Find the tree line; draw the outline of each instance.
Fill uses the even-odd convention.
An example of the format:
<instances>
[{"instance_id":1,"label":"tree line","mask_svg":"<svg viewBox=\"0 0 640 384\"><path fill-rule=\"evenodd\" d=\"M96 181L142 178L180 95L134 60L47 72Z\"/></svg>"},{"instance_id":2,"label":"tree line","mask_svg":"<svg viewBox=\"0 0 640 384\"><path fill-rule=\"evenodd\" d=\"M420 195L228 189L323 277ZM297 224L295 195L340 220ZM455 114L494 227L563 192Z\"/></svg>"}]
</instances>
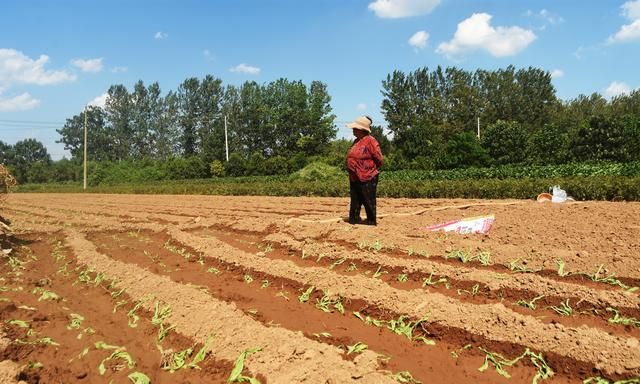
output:
<instances>
[{"instance_id":1,"label":"tree line","mask_svg":"<svg viewBox=\"0 0 640 384\"><path fill-rule=\"evenodd\" d=\"M43 145L30 138L11 146L0 142L0 161L8 164L20 182L79 180L78 167L82 158L85 115L89 132L88 151L95 183L110 177L126 180L128 174L144 167L150 179L191 178L226 175L232 176L292 173L314 159L341 167L350 141L336 138L335 119L327 86L318 80L309 84L281 79L263 85L249 80L240 86L224 85L220 79L208 75L201 79L188 77L176 89L163 94L158 83L147 85L139 80L130 91L123 84L109 87L105 108L90 107L67 120L59 131L60 141L71 154L71 159L52 162ZM623 162L640 160L640 90L608 100L598 93L565 101L558 99L549 72L536 68L509 68L469 71L453 67L420 68L411 72L393 71L382 82L382 112L387 125L387 136L380 125L372 127L386 157L385 169L444 169L512 164L558 164L574 162L605 161ZM230 158L226 162L225 141L225 118L227 123Z\"/></svg>"}]
</instances>

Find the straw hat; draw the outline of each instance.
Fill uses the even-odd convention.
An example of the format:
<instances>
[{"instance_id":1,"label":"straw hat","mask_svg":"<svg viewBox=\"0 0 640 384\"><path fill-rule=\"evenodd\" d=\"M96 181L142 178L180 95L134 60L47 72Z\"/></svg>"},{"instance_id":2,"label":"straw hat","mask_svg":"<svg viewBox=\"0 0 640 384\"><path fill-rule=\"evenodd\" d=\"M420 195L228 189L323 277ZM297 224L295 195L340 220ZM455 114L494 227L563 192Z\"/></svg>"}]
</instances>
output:
<instances>
[{"instance_id":1,"label":"straw hat","mask_svg":"<svg viewBox=\"0 0 640 384\"><path fill-rule=\"evenodd\" d=\"M347 125L348 128L357 129L365 131L369 133L371 133L371 123L370 119L365 116L360 116L353 122Z\"/></svg>"}]
</instances>

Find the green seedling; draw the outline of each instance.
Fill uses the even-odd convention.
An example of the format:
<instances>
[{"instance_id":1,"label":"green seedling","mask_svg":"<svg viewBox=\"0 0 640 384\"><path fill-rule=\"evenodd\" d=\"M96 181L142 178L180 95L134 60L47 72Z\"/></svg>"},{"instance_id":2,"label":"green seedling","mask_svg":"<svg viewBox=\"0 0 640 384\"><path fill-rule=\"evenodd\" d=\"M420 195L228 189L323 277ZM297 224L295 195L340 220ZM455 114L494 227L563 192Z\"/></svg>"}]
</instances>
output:
<instances>
[{"instance_id":1,"label":"green seedling","mask_svg":"<svg viewBox=\"0 0 640 384\"><path fill-rule=\"evenodd\" d=\"M141 300L136 302L135 306L129 311L127 315L129 320L128 319L128 323L129 327L133 328L137 327L137 322L139 321L139 317L136 313L136 312L145 302L149 300L149 298L145 298Z\"/></svg>"},{"instance_id":2,"label":"green seedling","mask_svg":"<svg viewBox=\"0 0 640 384\"><path fill-rule=\"evenodd\" d=\"M569 304L569 299L567 299L566 302L561 302L560 306L551 306L547 308L551 309L557 313L562 316L571 316L573 312L573 311Z\"/></svg>"},{"instance_id":3,"label":"green seedling","mask_svg":"<svg viewBox=\"0 0 640 384\"><path fill-rule=\"evenodd\" d=\"M593 275L584 273L582 274L595 282L603 283L611 285L615 285L630 292L633 292L639 289L639 287L629 287L623 283L612 274L608 276L600 275L603 271L603 265L602 263Z\"/></svg>"},{"instance_id":4,"label":"green seedling","mask_svg":"<svg viewBox=\"0 0 640 384\"><path fill-rule=\"evenodd\" d=\"M470 344L468 344L464 346L456 351L451 351L450 354L451 354L452 358L457 359L462 352L472 349L472 345Z\"/></svg>"},{"instance_id":5,"label":"green seedling","mask_svg":"<svg viewBox=\"0 0 640 384\"><path fill-rule=\"evenodd\" d=\"M135 362L129 353L124 350L118 350L113 352L110 356L102 360L98 368L100 375L104 375L106 372L105 362L112 360L124 360L130 370L135 366Z\"/></svg>"},{"instance_id":6,"label":"green seedling","mask_svg":"<svg viewBox=\"0 0 640 384\"><path fill-rule=\"evenodd\" d=\"M396 278L397 281L400 282L407 282L408 280L408 275L406 274L399 274Z\"/></svg>"},{"instance_id":7,"label":"green seedling","mask_svg":"<svg viewBox=\"0 0 640 384\"><path fill-rule=\"evenodd\" d=\"M41 294L39 298L38 297L38 301L42 301L51 300L56 301L61 300L61 297L54 292L50 291L44 290L41 288L37 288L32 292L35 294L39 293Z\"/></svg>"},{"instance_id":8,"label":"green seedling","mask_svg":"<svg viewBox=\"0 0 640 384\"><path fill-rule=\"evenodd\" d=\"M270 286L270 282L267 280L262 280L261 284L261 288L268 288Z\"/></svg>"},{"instance_id":9,"label":"green seedling","mask_svg":"<svg viewBox=\"0 0 640 384\"><path fill-rule=\"evenodd\" d=\"M360 342L355 343L357 344L351 345L347 345L347 355L349 355L353 353L361 353L369 347L365 344Z\"/></svg>"},{"instance_id":10,"label":"green seedling","mask_svg":"<svg viewBox=\"0 0 640 384\"><path fill-rule=\"evenodd\" d=\"M358 249L362 250L367 247L367 242L364 240L363 240L359 242L358 243L357 245Z\"/></svg>"},{"instance_id":11,"label":"green seedling","mask_svg":"<svg viewBox=\"0 0 640 384\"><path fill-rule=\"evenodd\" d=\"M330 294L329 292L324 292L324 294L320 299L316 299L316 308L317 308L323 311L323 312L330 313L331 311L329 308L333 300L331 299Z\"/></svg>"},{"instance_id":12,"label":"green seedling","mask_svg":"<svg viewBox=\"0 0 640 384\"><path fill-rule=\"evenodd\" d=\"M355 263L351 262L347 268L346 269L345 268L346 272L350 272L355 271L358 269Z\"/></svg>"},{"instance_id":13,"label":"green seedling","mask_svg":"<svg viewBox=\"0 0 640 384\"><path fill-rule=\"evenodd\" d=\"M413 384L421 384L422 382L414 378L413 377L409 371L401 371L397 373L389 375L391 378L400 383Z\"/></svg>"},{"instance_id":14,"label":"green seedling","mask_svg":"<svg viewBox=\"0 0 640 384\"><path fill-rule=\"evenodd\" d=\"M519 300L518 299L517 304L524 307L534 310L535 310L537 306L535 303L537 301L545 297L545 295L540 295L542 296L534 297L531 301Z\"/></svg>"},{"instance_id":15,"label":"green seedling","mask_svg":"<svg viewBox=\"0 0 640 384\"><path fill-rule=\"evenodd\" d=\"M233 369L227 381L228 383L241 382L248 382L251 384L261 384L256 378L248 377L241 374L244 369L244 365L246 357L254 353L261 351L262 349L258 347L244 350L239 356L236 361Z\"/></svg>"},{"instance_id":16,"label":"green seedling","mask_svg":"<svg viewBox=\"0 0 640 384\"><path fill-rule=\"evenodd\" d=\"M30 326L27 321L15 319L14 320L10 320L6 322L7 324L16 326L20 328L30 328Z\"/></svg>"},{"instance_id":17,"label":"green seedling","mask_svg":"<svg viewBox=\"0 0 640 384\"><path fill-rule=\"evenodd\" d=\"M436 286L438 284L445 284L445 288L449 286L447 278L443 277L442 277L435 281L433 281L433 277L434 273L432 271L427 279L426 277L423 281L422 287L432 286Z\"/></svg>"},{"instance_id":18,"label":"green seedling","mask_svg":"<svg viewBox=\"0 0 640 384\"><path fill-rule=\"evenodd\" d=\"M338 259L331 264L329 265L329 269L332 269L338 266L339 265L343 264L347 259L348 258L344 257L339 259Z\"/></svg>"},{"instance_id":19,"label":"green seedling","mask_svg":"<svg viewBox=\"0 0 640 384\"><path fill-rule=\"evenodd\" d=\"M106 344L106 343L102 341L99 341L94 343L94 347L99 350L123 350L126 348L122 347L113 345Z\"/></svg>"},{"instance_id":20,"label":"green seedling","mask_svg":"<svg viewBox=\"0 0 640 384\"><path fill-rule=\"evenodd\" d=\"M386 274L389 272L383 271L381 270L382 266L379 266L372 276L373 279L378 278L384 274Z\"/></svg>"},{"instance_id":21,"label":"green seedling","mask_svg":"<svg viewBox=\"0 0 640 384\"><path fill-rule=\"evenodd\" d=\"M605 309L610 312L614 312L614 316L612 318L608 319L608 322L614 324L620 324L637 327L640 327L640 320L639 320L635 318L629 318L621 316L618 310L617 310L613 308L609 307Z\"/></svg>"},{"instance_id":22,"label":"green seedling","mask_svg":"<svg viewBox=\"0 0 640 384\"><path fill-rule=\"evenodd\" d=\"M153 325L158 326L163 323L166 318L171 314L172 310L170 305L168 303L165 307L160 307L160 302L156 300L154 308L154 314L151 321Z\"/></svg>"},{"instance_id":23,"label":"green seedling","mask_svg":"<svg viewBox=\"0 0 640 384\"><path fill-rule=\"evenodd\" d=\"M409 317L405 315L401 315L397 320L393 319L388 322L387 328L398 335L402 335L406 337L412 341L422 341L428 345L435 345L435 341L427 339L421 336L415 338L413 335L414 330L421 324L428 320L428 315L423 318L416 321L411 321L405 322Z\"/></svg>"},{"instance_id":24,"label":"green seedling","mask_svg":"<svg viewBox=\"0 0 640 384\"><path fill-rule=\"evenodd\" d=\"M445 255L445 259L459 259L462 263L466 263L471 261L473 259L470 251L460 250L462 249L457 249L452 251Z\"/></svg>"},{"instance_id":25,"label":"green seedling","mask_svg":"<svg viewBox=\"0 0 640 384\"><path fill-rule=\"evenodd\" d=\"M582 384L640 384L640 378L638 377L630 379L625 379L616 381L612 383L608 380L600 377L591 377L584 380Z\"/></svg>"},{"instance_id":26,"label":"green seedling","mask_svg":"<svg viewBox=\"0 0 640 384\"><path fill-rule=\"evenodd\" d=\"M410 246L407 250L407 253L408 257L411 257L415 252Z\"/></svg>"},{"instance_id":27,"label":"green seedling","mask_svg":"<svg viewBox=\"0 0 640 384\"><path fill-rule=\"evenodd\" d=\"M471 296L475 296L478 294L479 290L479 284L475 284L472 288L471 291L463 289L458 289L457 291L458 295L461 295L465 293L471 295Z\"/></svg>"},{"instance_id":28,"label":"green seedling","mask_svg":"<svg viewBox=\"0 0 640 384\"><path fill-rule=\"evenodd\" d=\"M78 314L72 313L70 315L71 318L70 323L67 327L68 330L76 329L80 329L81 325L84 320L84 317Z\"/></svg>"},{"instance_id":29,"label":"green seedling","mask_svg":"<svg viewBox=\"0 0 640 384\"><path fill-rule=\"evenodd\" d=\"M381 320L378 320L369 316L364 317L359 313L361 312L354 311L353 313L355 317L356 317L362 321L367 325L373 325L377 327L381 327L383 326L385 322Z\"/></svg>"},{"instance_id":30,"label":"green seedling","mask_svg":"<svg viewBox=\"0 0 640 384\"><path fill-rule=\"evenodd\" d=\"M248 275L244 275L243 278L245 283L250 284L254 280L252 276L247 274Z\"/></svg>"},{"instance_id":31,"label":"green seedling","mask_svg":"<svg viewBox=\"0 0 640 384\"><path fill-rule=\"evenodd\" d=\"M485 266L492 265L491 260L491 253L488 251L482 251L475 255L474 258L475 259L479 261L481 265Z\"/></svg>"},{"instance_id":32,"label":"green seedling","mask_svg":"<svg viewBox=\"0 0 640 384\"><path fill-rule=\"evenodd\" d=\"M149 384L152 382L151 381L148 376L140 372L137 371L132 373L127 376L131 381L134 384Z\"/></svg>"},{"instance_id":33,"label":"green seedling","mask_svg":"<svg viewBox=\"0 0 640 384\"><path fill-rule=\"evenodd\" d=\"M127 304L127 301L125 300L120 300L122 301L117 301L116 304L115 304L112 312L115 314L118 308Z\"/></svg>"},{"instance_id":34,"label":"green seedling","mask_svg":"<svg viewBox=\"0 0 640 384\"><path fill-rule=\"evenodd\" d=\"M119 289L121 290L111 292L111 297L114 299L118 298L120 296L125 292L125 288Z\"/></svg>"},{"instance_id":35,"label":"green seedling","mask_svg":"<svg viewBox=\"0 0 640 384\"><path fill-rule=\"evenodd\" d=\"M311 286L298 297L298 299L300 303L304 303L308 301L310 298L311 293L314 291L315 287L313 286Z\"/></svg>"},{"instance_id":36,"label":"green seedling","mask_svg":"<svg viewBox=\"0 0 640 384\"><path fill-rule=\"evenodd\" d=\"M169 354L168 358L163 358L163 363L161 368L164 370L168 370L172 373L180 369L185 367L186 361L189 356L193 353L193 348L188 348L184 350L179 352L174 352Z\"/></svg>"},{"instance_id":37,"label":"green seedling","mask_svg":"<svg viewBox=\"0 0 640 384\"><path fill-rule=\"evenodd\" d=\"M205 359L208 352L210 343L213 341L213 335L209 335L205 343L202 348L198 351L191 362L187 366L187 368L195 369L199 369L201 368L197 365Z\"/></svg>"},{"instance_id":38,"label":"green seedling","mask_svg":"<svg viewBox=\"0 0 640 384\"><path fill-rule=\"evenodd\" d=\"M383 248L383 246L382 242L378 239L376 239L376 241L372 244L370 245L369 249L373 251L378 252Z\"/></svg>"},{"instance_id":39,"label":"green seedling","mask_svg":"<svg viewBox=\"0 0 640 384\"><path fill-rule=\"evenodd\" d=\"M27 369L39 369L44 367L45 366L41 363L37 361L33 362L29 361L26 366Z\"/></svg>"},{"instance_id":40,"label":"green seedling","mask_svg":"<svg viewBox=\"0 0 640 384\"><path fill-rule=\"evenodd\" d=\"M323 337L325 338L329 338L333 336L329 333L327 332L323 332L321 333L313 333L312 335L317 338L321 338Z\"/></svg>"},{"instance_id":41,"label":"green seedling","mask_svg":"<svg viewBox=\"0 0 640 384\"><path fill-rule=\"evenodd\" d=\"M514 260L505 265L510 270L517 273L533 273L538 272L542 270L542 267L538 269L535 270L527 267L524 265L528 262L524 259L521 265L519 261L523 259L522 258L518 258Z\"/></svg>"},{"instance_id":42,"label":"green seedling","mask_svg":"<svg viewBox=\"0 0 640 384\"><path fill-rule=\"evenodd\" d=\"M565 271L564 269L566 264L565 263L563 260L556 260L556 264L558 265L558 269L557 273L560 277L564 277L570 275L570 273Z\"/></svg>"},{"instance_id":43,"label":"green seedling","mask_svg":"<svg viewBox=\"0 0 640 384\"><path fill-rule=\"evenodd\" d=\"M211 267L207 269L208 274L209 273L216 274L216 275L221 273L222 272L218 269L213 267Z\"/></svg>"},{"instance_id":44,"label":"green seedling","mask_svg":"<svg viewBox=\"0 0 640 384\"><path fill-rule=\"evenodd\" d=\"M506 359L505 357L497 353L490 352L481 347L478 348L486 354L484 363L478 370L483 373L489 366L490 361L496 368L496 371L501 375L507 378L511 378L510 374L502 367L511 367L524 358L529 357L531 362L536 366L537 371L532 381L533 384L537 384L539 381L551 378L554 374L553 370L548 365L544 359L542 353L536 354L532 352L527 348L523 353L523 354L511 360Z\"/></svg>"},{"instance_id":45,"label":"green seedling","mask_svg":"<svg viewBox=\"0 0 640 384\"><path fill-rule=\"evenodd\" d=\"M160 343L165 339L169 331L172 330L176 327L175 325L171 325L167 327L166 328L164 323L160 323L157 339L157 342Z\"/></svg>"}]
</instances>

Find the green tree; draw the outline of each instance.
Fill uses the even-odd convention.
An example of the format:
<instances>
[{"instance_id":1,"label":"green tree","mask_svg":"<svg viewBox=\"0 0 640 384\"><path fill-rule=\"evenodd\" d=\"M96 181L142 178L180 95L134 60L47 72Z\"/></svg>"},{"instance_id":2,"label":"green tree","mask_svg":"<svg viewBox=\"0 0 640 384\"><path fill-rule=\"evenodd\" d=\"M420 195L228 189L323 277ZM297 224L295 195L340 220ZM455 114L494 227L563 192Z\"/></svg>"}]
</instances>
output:
<instances>
[{"instance_id":1,"label":"green tree","mask_svg":"<svg viewBox=\"0 0 640 384\"><path fill-rule=\"evenodd\" d=\"M14 145L12 151L11 168L15 177L18 182L23 183L28 182L28 173L30 169L34 164L39 163L46 167L51 163L51 158L43 144L39 141L31 138L19 141Z\"/></svg>"},{"instance_id":2,"label":"green tree","mask_svg":"<svg viewBox=\"0 0 640 384\"><path fill-rule=\"evenodd\" d=\"M110 123L111 132L109 133L112 140L112 149L115 159L119 161L125 160L131 157L133 153L134 144L134 130L132 125L133 111L131 103L131 98L125 86L123 85L114 85L109 88L105 105L105 111L107 115L107 119Z\"/></svg>"},{"instance_id":3,"label":"green tree","mask_svg":"<svg viewBox=\"0 0 640 384\"><path fill-rule=\"evenodd\" d=\"M617 161L626 161L629 157L625 150L625 129L622 119L616 117L604 115L596 115L590 118L589 123L583 123L572 138L572 142L573 154L578 161L602 160Z\"/></svg>"},{"instance_id":4,"label":"green tree","mask_svg":"<svg viewBox=\"0 0 640 384\"><path fill-rule=\"evenodd\" d=\"M504 121L500 120L495 123L490 125L481 132L481 145L487 152L492 159L494 163L499 165L519 163L526 160L525 153L528 136L519 123L512 121Z\"/></svg>"},{"instance_id":5,"label":"green tree","mask_svg":"<svg viewBox=\"0 0 640 384\"><path fill-rule=\"evenodd\" d=\"M107 115L102 108L94 106L89 106L86 111L87 119L87 146L88 158L95 161L108 161L118 159L114 149L116 140L113 134L113 130L107 125ZM71 118L67 119L63 127L57 130L61 137L55 142L64 144L64 149L71 152L72 159L83 159L85 112L84 110L80 114L76 115Z\"/></svg>"},{"instance_id":6,"label":"green tree","mask_svg":"<svg viewBox=\"0 0 640 384\"><path fill-rule=\"evenodd\" d=\"M199 144L198 139L199 121L200 113L199 109L200 105L199 99L200 95L199 88L199 80L193 77L187 79L179 86L177 94L178 96L178 113L179 119L180 137L179 141L181 146L182 153L186 156L195 155L198 151Z\"/></svg>"}]
</instances>

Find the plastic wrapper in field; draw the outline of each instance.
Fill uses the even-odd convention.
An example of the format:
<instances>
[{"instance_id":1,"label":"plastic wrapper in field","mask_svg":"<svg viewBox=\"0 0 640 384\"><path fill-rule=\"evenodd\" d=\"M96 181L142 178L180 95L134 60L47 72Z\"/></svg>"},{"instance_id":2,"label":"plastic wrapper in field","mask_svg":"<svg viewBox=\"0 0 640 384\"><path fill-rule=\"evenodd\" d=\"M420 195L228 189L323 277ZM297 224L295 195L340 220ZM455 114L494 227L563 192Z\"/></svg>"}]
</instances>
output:
<instances>
[{"instance_id":1,"label":"plastic wrapper in field","mask_svg":"<svg viewBox=\"0 0 640 384\"><path fill-rule=\"evenodd\" d=\"M432 231L436 231L453 232L461 234L485 234L489 232L495 220L495 215L491 215L478 217L466 218L420 228L422 229Z\"/></svg>"}]
</instances>

